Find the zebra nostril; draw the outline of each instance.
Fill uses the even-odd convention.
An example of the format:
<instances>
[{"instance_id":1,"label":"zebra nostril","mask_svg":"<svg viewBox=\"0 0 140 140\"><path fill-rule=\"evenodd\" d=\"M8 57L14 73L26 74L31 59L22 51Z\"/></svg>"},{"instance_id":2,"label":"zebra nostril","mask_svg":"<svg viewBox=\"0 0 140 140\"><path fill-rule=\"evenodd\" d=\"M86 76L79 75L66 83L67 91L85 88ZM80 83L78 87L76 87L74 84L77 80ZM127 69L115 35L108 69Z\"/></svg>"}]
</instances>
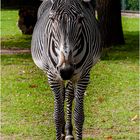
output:
<instances>
[{"instance_id":1,"label":"zebra nostril","mask_svg":"<svg viewBox=\"0 0 140 140\"><path fill-rule=\"evenodd\" d=\"M57 71L60 69L58 68L60 67L56 66Z\"/></svg>"}]
</instances>

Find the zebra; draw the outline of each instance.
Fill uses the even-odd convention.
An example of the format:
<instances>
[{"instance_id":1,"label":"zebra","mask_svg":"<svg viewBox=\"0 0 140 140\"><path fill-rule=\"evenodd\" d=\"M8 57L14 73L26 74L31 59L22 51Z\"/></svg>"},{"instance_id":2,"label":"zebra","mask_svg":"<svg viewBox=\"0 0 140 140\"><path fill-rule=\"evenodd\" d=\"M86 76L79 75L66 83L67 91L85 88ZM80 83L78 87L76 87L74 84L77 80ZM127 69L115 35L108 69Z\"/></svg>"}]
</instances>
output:
<instances>
[{"instance_id":1,"label":"zebra","mask_svg":"<svg viewBox=\"0 0 140 140\"><path fill-rule=\"evenodd\" d=\"M32 58L35 64L42 70L47 74L49 84L54 94L54 119L56 130L56 140L60 140L64 139L69 140L74 140L72 120L74 115L74 120L76 135L75 135L77 140L81 140L84 120L84 94L87 86L89 82L91 68L97 63L100 57L101 52L100 37L100 33L98 28L97 21L92 11L94 10L91 4L91 0L85 1L87 0L43 0L43 1L38 10L38 19L34 29L32 37L31 50ZM66 122L65 117L64 106L66 100ZM73 99L75 101L74 112L72 110Z\"/></svg>"}]
</instances>

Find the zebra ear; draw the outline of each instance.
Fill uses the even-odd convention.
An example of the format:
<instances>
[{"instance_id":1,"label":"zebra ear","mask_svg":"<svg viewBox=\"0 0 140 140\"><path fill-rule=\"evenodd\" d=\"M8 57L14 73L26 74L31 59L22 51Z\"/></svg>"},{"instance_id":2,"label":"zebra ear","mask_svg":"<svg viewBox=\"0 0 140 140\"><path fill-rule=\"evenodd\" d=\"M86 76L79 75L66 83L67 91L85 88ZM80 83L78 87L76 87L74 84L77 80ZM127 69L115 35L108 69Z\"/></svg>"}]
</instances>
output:
<instances>
[{"instance_id":1,"label":"zebra ear","mask_svg":"<svg viewBox=\"0 0 140 140\"><path fill-rule=\"evenodd\" d=\"M91 0L81 0L84 2L91 2Z\"/></svg>"},{"instance_id":2,"label":"zebra ear","mask_svg":"<svg viewBox=\"0 0 140 140\"><path fill-rule=\"evenodd\" d=\"M87 8L94 9L96 6L96 0L82 0L83 5Z\"/></svg>"},{"instance_id":3,"label":"zebra ear","mask_svg":"<svg viewBox=\"0 0 140 140\"><path fill-rule=\"evenodd\" d=\"M49 0L53 3L54 3L54 0ZM49 1L47 0L39 0L42 1Z\"/></svg>"},{"instance_id":4,"label":"zebra ear","mask_svg":"<svg viewBox=\"0 0 140 140\"><path fill-rule=\"evenodd\" d=\"M54 13L50 13L49 18L50 19L53 21L55 20L55 14Z\"/></svg>"},{"instance_id":5,"label":"zebra ear","mask_svg":"<svg viewBox=\"0 0 140 140\"><path fill-rule=\"evenodd\" d=\"M55 0L51 0L52 4L56 1Z\"/></svg>"}]
</instances>

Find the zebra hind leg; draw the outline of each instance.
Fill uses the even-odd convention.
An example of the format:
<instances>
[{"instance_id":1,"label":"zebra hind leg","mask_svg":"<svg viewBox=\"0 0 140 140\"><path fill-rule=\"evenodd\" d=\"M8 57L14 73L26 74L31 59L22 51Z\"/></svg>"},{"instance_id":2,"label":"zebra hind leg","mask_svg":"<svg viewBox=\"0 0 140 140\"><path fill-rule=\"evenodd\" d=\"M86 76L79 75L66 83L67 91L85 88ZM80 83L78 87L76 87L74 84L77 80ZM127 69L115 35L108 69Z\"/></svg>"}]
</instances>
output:
<instances>
[{"instance_id":1,"label":"zebra hind leg","mask_svg":"<svg viewBox=\"0 0 140 140\"><path fill-rule=\"evenodd\" d=\"M72 133L73 129L72 125L70 124L66 124L66 139L64 140L74 140L74 137Z\"/></svg>"},{"instance_id":2,"label":"zebra hind leg","mask_svg":"<svg viewBox=\"0 0 140 140\"><path fill-rule=\"evenodd\" d=\"M72 120L72 102L74 98L74 90L73 86L71 82L70 81L67 85L66 90L66 96L67 110L67 114L66 127L65 125L66 131L66 140L74 140L73 133L72 135L73 128L71 120Z\"/></svg>"},{"instance_id":3,"label":"zebra hind leg","mask_svg":"<svg viewBox=\"0 0 140 140\"><path fill-rule=\"evenodd\" d=\"M65 140L65 123L62 127L61 140Z\"/></svg>"},{"instance_id":4,"label":"zebra hind leg","mask_svg":"<svg viewBox=\"0 0 140 140\"><path fill-rule=\"evenodd\" d=\"M65 140L65 119L64 122L62 123L64 123L62 127L61 138L61 140ZM62 104L64 109L65 96L65 88L64 86L62 95L63 99ZM62 113L64 114L64 112ZM63 115L63 116L64 116L65 115Z\"/></svg>"}]
</instances>

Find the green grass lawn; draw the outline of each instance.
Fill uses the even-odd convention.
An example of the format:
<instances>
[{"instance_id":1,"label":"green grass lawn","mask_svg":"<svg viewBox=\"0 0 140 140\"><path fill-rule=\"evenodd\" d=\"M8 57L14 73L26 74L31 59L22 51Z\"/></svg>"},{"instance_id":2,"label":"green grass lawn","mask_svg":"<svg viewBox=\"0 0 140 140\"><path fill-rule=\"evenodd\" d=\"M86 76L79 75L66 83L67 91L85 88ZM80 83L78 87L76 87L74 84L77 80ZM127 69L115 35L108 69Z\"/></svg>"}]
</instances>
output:
<instances>
[{"instance_id":1,"label":"green grass lawn","mask_svg":"<svg viewBox=\"0 0 140 140\"><path fill-rule=\"evenodd\" d=\"M21 48L23 49L30 48L31 40L31 36L29 35L22 35L22 34L19 29L17 24L18 20L18 11L16 10L2 10L1 13L1 22L0 20L1 28L1 45L2 49L14 49Z\"/></svg>"},{"instance_id":2,"label":"green grass lawn","mask_svg":"<svg viewBox=\"0 0 140 140\"><path fill-rule=\"evenodd\" d=\"M110 50L106 56L102 57L102 60L91 70L91 79L85 97L85 110L84 135L84 140L93 140L93 135L96 140L139 140L138 126L139 106L138 107L139 93L139 80L138 82L139 58L138 50L139 44L139 28L138 18L129 18L123 17L123 27L126 43L126 45L114 47ZM50 89L47 79L43 72L36 67L28 53L23 55L1 55L1 78L2 82L1 95L1 135L4 140L54 140L55 138L55 129L53 120L54 102L53 94ZM24 48L27 43L27 49L30 45L30 36L22 36L18 30L16 25L17 17L17 11L2 11L2 48L11 48L14 43L14 48ZM6 29L8 25L13 25L13 27L9 26L10 30Z\"/></svg>"}]
</instances>

